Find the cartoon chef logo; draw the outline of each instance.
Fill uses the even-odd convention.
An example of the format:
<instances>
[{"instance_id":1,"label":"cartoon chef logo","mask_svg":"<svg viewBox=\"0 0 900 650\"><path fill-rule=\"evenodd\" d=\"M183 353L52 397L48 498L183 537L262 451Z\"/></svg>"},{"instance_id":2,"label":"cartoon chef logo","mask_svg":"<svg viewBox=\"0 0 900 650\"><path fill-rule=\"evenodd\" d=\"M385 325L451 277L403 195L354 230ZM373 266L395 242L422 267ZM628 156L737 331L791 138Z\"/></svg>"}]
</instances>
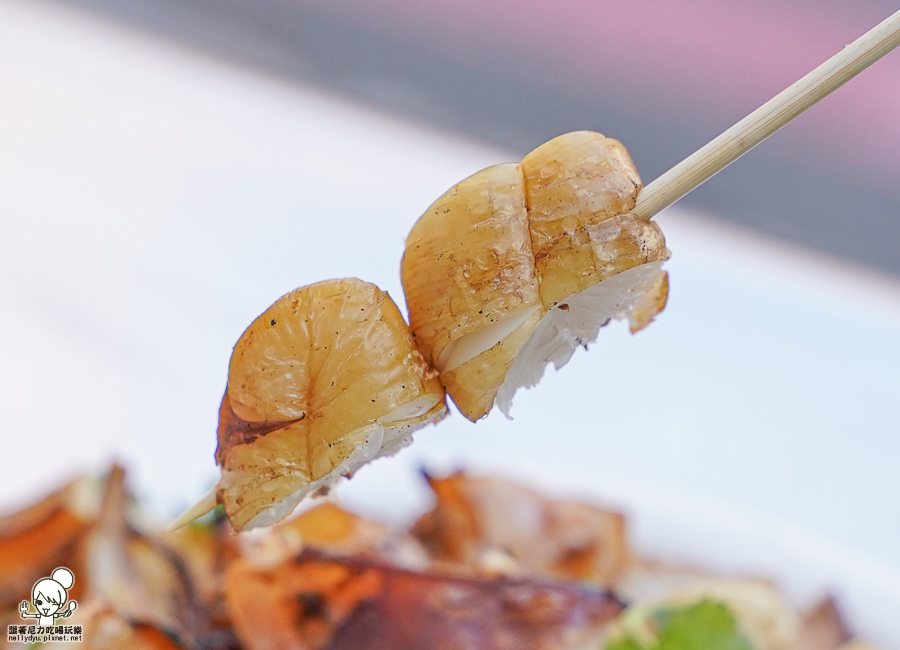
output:
<instances>
[{"instance_id":1,"label":"cartoon chef logo","mask_svg":"<svg viewBox=\"0 0 900 650\"><path fill-rule=\"evenodd\" d=\"M49 577L38 580L34 585L32 591L32 604L36 612L29 613L28 601L21 601L19 609L21 619L39 618L39 625L43 627L54 626L56 619L70 617L77 607L77 602L73 600L68 600L68 591L74 583L74 575L68 568L60 567L54 570Z\"/></svg>"}]
</instances>

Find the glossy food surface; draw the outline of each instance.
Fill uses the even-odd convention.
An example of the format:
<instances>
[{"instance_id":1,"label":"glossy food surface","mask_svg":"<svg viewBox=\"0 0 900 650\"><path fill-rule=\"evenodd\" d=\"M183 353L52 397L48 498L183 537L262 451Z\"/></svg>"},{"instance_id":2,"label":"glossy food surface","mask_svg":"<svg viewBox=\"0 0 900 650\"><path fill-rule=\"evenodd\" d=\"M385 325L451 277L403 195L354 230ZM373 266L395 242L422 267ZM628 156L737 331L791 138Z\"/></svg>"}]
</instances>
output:
<instances>
[{"instance_id":1,"label":"glossy food surface","mask_svg":"<svg viewBox=\"0 0 900 650\"><path fill-rule=\"evenodd\" d=\"M389 296L373 285L352 279L323 282L288 293L254 321L235 346L230 368L228 388L221 407L217 459L224 472L218 495L235 527L242 528L263 511L337 470L347 474L354 469L341 463L370 460L390 441L385 429L409 427L431 420L443 414L443 392L435 374L414 347L407 325Z\"/></svg>"},{"instance_id":2,"label":"glossy food surface","mask_svg":"<svg viewBox=\"0 0 900 650\"><path fill-rule=\"evenodd\" d=\"M629 215L642 184L627 151L619 142L594 132L580 131L559 136L530 152L521 163L491 166L457 184L433 204L417 222L408 237L401 270L413 331L424 356L433 360L445 388L464 415L473 421L487 415L500 394L501 408L507 413L516 389L538 383L548 362L562 367L577 346L593 341L599 328L613 318L628 318L634 332L643 327L665 306L668 276L657 267L669 256L662 233L655 223ZM654 265L649 279L642 273L623 276L611 291L584 293L603 281L643 265ZM552 324L543 318L553 312ZM523 349L529 353L516 361Z\"/></svg>"}]
</instances>

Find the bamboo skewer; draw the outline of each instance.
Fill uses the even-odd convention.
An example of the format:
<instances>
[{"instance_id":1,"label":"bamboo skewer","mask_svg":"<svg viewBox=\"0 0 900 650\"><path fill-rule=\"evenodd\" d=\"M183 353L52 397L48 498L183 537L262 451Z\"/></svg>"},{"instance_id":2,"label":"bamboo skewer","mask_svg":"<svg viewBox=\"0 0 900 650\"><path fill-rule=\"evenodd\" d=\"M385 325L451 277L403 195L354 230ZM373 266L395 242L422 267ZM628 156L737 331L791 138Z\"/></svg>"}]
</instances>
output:
<instances>
[{"instance_id":1,"label":"bamboo skewer","mask_svg":"<svg viewBox=\"0 0 900 650\"><path fill-rule=\"evenodd\" d=\"M859 38L703 147L663 174L641 190L632 213L641 218L648 219L696 188L816 103L848 81L900 44L900 10Z\"/></svg>"}]
</instances>

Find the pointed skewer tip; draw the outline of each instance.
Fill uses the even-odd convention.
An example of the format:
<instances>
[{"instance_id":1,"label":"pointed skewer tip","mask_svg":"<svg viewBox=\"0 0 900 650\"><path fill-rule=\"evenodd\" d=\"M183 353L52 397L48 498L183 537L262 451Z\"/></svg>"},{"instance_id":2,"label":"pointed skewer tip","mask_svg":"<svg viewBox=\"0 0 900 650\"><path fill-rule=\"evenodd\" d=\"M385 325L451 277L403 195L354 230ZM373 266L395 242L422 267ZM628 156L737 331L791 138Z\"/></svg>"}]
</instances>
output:
<instances>
[{"instance_id":1,"label":"pointed skewer tip","mask_svg":"<svg viewBox=\"0 0 900 650\"><path fill-rule=\"evenodd\" d=\"M194 505L189 508L170 523L165 529L170 532L178 529L213 510L218 504L217 493L218 485L216 485Z\"/></svg>"}]
</instances>

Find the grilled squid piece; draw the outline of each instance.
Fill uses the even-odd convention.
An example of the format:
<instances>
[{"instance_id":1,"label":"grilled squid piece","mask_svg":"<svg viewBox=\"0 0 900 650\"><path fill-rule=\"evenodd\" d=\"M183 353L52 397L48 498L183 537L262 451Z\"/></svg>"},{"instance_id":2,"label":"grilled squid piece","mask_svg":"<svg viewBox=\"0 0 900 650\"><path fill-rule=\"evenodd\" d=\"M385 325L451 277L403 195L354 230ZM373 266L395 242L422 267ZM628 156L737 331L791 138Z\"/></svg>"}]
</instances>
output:
<instances>
[{"instance_id":1,"label":"grilled squid piece","mask_svg":"<svg viewBox=\"0 0 900 650\"><path fill-rule=\"evenodd\" d=\"M453 187L427 210L408 235L402 266L402 278L410 315L410 324L422 354L438 369L444 387L465 416L474 421L486 415L496 401L507 417L516 389L535 385L551 361L558 369L567 363L576 348L594 340L601 326L613 319L628 319L633 333L647 325L665 305L668 287L667 274L659 268L668 257L663 235L655 223L630 215L642 183L627 152L618 141L585 131L560 136L535 149L518 164L501 164L482 170Z\"/></svg>"},{"instance_id":2,"label":"grilled squid piece","mask_svg":"<svg viewBox=\"0 0 900 650\"><path fill-rule=\"evenodd\" d=\"M298 289L280 298L250 325L235 346L230 365L228 384L220 409L216 460L222 471L221 481L205 499L173 523L173 528L202 514L220 502L236 530L270 525L286 517L305 496L321 491L376 457L390 455L411 442L411 432L446 415L445 397L437 375L417 350L407 325L390 296L373 285L354 279L326 281Z\"/></svg>"}]
</instances>

